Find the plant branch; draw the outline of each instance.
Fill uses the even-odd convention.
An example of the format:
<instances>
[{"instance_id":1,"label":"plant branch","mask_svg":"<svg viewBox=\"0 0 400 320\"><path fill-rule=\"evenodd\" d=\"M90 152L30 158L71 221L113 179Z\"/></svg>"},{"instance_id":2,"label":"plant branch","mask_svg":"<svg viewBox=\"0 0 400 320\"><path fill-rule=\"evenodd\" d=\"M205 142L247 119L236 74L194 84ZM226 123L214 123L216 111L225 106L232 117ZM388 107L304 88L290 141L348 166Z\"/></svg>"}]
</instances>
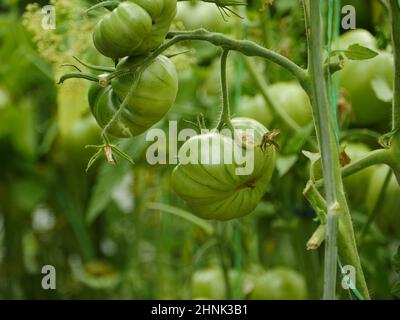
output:
<instances>
[{"instance_id":1,"label":"plant branch","mask_svg":"<svg viewBox=\"0 0 400 320\"><path fill-rule=\"evenodd\" d=\"M342 168L341 172L342 178L347 177L356 173L364 169L374 165L380 164L384 164L391 165L392 161L392 157L389 150L385 149L380 149L371 152L361 159L358 160L353 163L351 163L343 168ZM324 182L324 179L321 179L315 182L315 186L318 188L322 186Z\"/></svg>"},{"instance_id":2,"label":"plant branch","mask_svg":"<svg viewBox=\"0 0 400 320\"><path fill-rule=\"evenodd\" d=\"M162 45L151 54L145 61L150 61L176 43L184 41L206 41L216 46L222 47L222 48L240 52L246 56L256 56L264 58L277 64L284 68L294 75L303 86L307 86L307 72L305 70L289 59L280 54L265 48L249 40L235 40L223 34L219 33L210 32L204 29L197 29L192 31L183 31L171 32L167 34L167 38L170 38L171 40Z\"/></svg>"},{"instance_id":3,"label":"plant branch","mask_svg":"<svg viewBox=\"0 0 400 320\"><path fill-rule=\"evenodd\" d=\"M222 110L219 121L217 125L217 130L219 130L224 129L222 128L226 126L228 127L232 127L230 120L231 115L230 114L230 110L228 92L228 87L226 77L226 68L227 58L230 50L224 49L221 56L221 78L222 100Z\"/></svg>"}]
</instances>

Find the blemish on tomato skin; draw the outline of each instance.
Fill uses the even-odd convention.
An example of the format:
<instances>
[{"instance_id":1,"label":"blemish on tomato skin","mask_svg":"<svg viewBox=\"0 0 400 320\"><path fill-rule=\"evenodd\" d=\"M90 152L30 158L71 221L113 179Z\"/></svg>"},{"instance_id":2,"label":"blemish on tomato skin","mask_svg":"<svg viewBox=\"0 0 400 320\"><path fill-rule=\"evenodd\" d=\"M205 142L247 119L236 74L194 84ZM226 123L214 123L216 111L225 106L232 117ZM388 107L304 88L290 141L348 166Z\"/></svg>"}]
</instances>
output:
<instances>
[{"instance_id":1,"label":"blemish on tomato skin","mask_svg":"<svg viewBox=\"0 0 400 320\"><path fill-rule=\"evenodd\" d=\"M255 180L252 180L241 185L240 185L238 189L241 190L248 188L253 189L256 187L257 179L253 179Z\"/></svg>"}]
</instances>

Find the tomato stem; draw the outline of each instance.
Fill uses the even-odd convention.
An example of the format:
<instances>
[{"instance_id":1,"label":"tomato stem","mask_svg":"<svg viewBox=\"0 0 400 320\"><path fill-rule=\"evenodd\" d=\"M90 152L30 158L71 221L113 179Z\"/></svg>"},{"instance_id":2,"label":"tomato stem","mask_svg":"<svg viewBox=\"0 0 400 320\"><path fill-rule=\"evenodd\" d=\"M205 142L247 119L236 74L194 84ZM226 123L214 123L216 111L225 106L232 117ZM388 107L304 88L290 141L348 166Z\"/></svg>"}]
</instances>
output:
<instances>
[{"instance_id":1,"label":"tomato stem","mask_svg":"<svg viewBox=\"0 0 400 320\"><path fill-rule=\"evenodd\" d=\"M391 24L392 38L392 43L394 58L395 71L394 86L393 109L392 129L396 130L400 128L400 5L397 0L389 0Z\"/></svg>"},{"instance_id":2,"label":"tomato stem","mask_svg":"<svg viewBox=\"0 0 400 320\"><path fill-rule=\"evenodd\" d=\"M230 111L228 91L228 86L226 78L226 66L227 58L230 50L224 49L221 56L221 79L222 101L222 109L219 121L217 125L217 130L221 130L222 129L226 126L230 128L232 127L230 120L231 115Z\"/></svg>"},{"instance_id":3,"label":"tomato stem","mask_svg":"<svg viewBox=\"0 0 400 320\"><path fill-rule=\"evenodd\" d=\"M313 111L313 115L318 142L321 154L327 207L327 229L325 250L324 299L334 300L336 295L336 281L338 254L336 240L338 240L343 260L354 266L357 272L357 286L366 298L370 298L368 292L358 254L351 218L344 191L339 160L339 149L334 132L334 117L329 104L324 72L322 36L320 1L303 0L305 14L306 30L308 42L308 82L303 87L309 95Z\"/></svg>"}]
</instances>

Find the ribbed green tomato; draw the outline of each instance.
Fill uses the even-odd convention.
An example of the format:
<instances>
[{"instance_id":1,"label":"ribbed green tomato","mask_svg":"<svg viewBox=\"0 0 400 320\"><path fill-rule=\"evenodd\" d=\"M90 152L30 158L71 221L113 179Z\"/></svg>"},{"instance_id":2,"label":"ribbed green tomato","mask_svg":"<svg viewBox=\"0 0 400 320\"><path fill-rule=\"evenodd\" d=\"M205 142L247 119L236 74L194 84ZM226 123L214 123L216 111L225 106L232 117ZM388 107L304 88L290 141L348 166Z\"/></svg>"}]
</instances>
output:
<instances>
[{"instance_id":1,"label":"ribbed green tomato","mask_svg":"<svg viewBox=\"0 0 400 320\"><path fill-rule=\"evenodd\" d=\"M170 60L164 56L159 56L147 67L141 75L126 106L118 119L111 124L108 133L120 138L135 136L142 133L161 120L163 116L167 113L174 103L178 88L178 82L177 75L174 64ZM89 91L89 102L92 112L96 119L99 125L103 128L107 125L127 95L133 82L133 78L132 74L119 77L113 80L110 86L103 88L96 84L92 85ZM141 62L143 57L128 57L121 60L117 67L117 71L124 70L134 70L134 66Z\"/></svg>"},{"instance_id":2,"label":"ribbed green tomato","mask_svg":"<svg viewBox=\"0 0 400 320\"><path fill-rule=\"evenodd\" d=\"M259 276L254 283L254 289L250 294L249 298L253 300L303 300L307 298L307 292L306 283L304 277L296 271L284 267L278 268L267 271Z\"/></svg>"},{"instance_id":3,"label":"ribbed green tomato","mask_svg":"<svg viewBox=\"0 0 400 320\"><path fill-rule=\"evenodd\" d=\"M98 51L104 55L111 58L120 58L132 55L137 56L148 52L160 46L168 32L172 21L176 14L176 0L129 0L121 3L110 13L104 16L97 24L94 29L93 38L94 44Z\"/></svg>"},{"instance_id":4,"label":"ribbed green tomato","mask_svg":"<svg viewBox=\"0 0 400 320\"><path fill-rule=\"evenodd\" d=\"M340 79L341 85L350 101L352 109L352 123L362 126L376 124L385 120L390 122L391 101L384 101L378 95L379 91L390 89L393 87L394 71L394 66L393 57L390 53L376 50L376 42L372 35L366 30L355 30L344 34L339 41L340 49L347 49L349 45L357 43L367 47L373 50L378 51L379 55L371 59L357 61L347 60L343 69L340 73ZM385 88L381 88L384 84Z\"/></svg>"},{"instance_id":5,"label":"ribbed green tomato","mask_svg":"<svg viewBox=\"0 0 400 320\"><path fill-rule=\"evenodd\" d=\"M240 103L240 108L238 111L238 116L243 117L247 117L258 121L262 124L267 127L271 124L273 117L262 95L257 95L253 97L247 96L242 96Z\"/></svg>"},{"instance_id":6,"label":"ribbed green tomato","mask_svg":"<svg viewBox=\"0 0 400 320\"><path fill-rule=\"evenodd\" d=\"M260 147L263 137L268 131L265 127L255 120L246 118L237 118L232 120L232 124L235 129L235 133L238 138L234 140L231 136L216 132L198 135L185 142L179 153L179 163L172 173L172 185L177 194L187 202L193 213L204 219L229 220L247 215L253 211L266 191L272 175L275 164L275 151L273 146L269 146L263 151ZM242 154L245 150L247 155L247 161L238 161L238 158L232 155ZM182 155L187 155L189 150L191 160L184 162ZM247 129L254 130L253 137L243 131ZM224 152L232 157L229 163L229 157L224 159ZM248 170L240 172L246 165ZM241 135L238 129L242 130Z\"/></svg>"},{"instance_id":7,"label":"ribbed green tomato","mask_svg":"<svg viewBox=\"0 0 400 320\"><path fill-rule=\"evenodd\" d=\"M382 231L390 233L400 238L400 188L394 175L392 175L386 190L384 194L383 201L376 216L376 221ZM374 168L374 172L371 178L369 188L366 197L367 207L370 213L374 208L380 194L386 177L390 169L389 167L382 165Z\"/></svg>"},{"instance_id":8,"label":"ribbed green tomato","mask_svg":"<svg viewBox=\"0 0 400 320\"><path fill-rule=\"evenodd\" d=\"M280 82L271 85L268 89L271 99L278 107L283 109L299 126L305 126L312 121L312 110L310 102L308 96L304 90L301 85L296 82Z\"/></svg>"}]
</instances>

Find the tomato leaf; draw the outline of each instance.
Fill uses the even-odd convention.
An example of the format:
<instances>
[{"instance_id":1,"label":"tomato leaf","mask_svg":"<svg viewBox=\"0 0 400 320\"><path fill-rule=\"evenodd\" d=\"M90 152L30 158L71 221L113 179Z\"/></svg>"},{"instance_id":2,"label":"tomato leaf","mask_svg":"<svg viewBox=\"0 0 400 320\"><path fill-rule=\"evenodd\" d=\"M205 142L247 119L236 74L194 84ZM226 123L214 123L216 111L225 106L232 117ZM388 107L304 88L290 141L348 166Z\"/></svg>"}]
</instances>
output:
<instances>
[{"instance_id":1,"label":"tomato leaf","mask_svg":"<svg viewBox=\"0 0 400 320\"><path fill-rule=\"evenodd\" d=\"M175 215L184 219L198 226L204 230L208 235L212 235L214 232L213 226L208 222L200 218L185 210L172 206L161 203L148 203L147 206L148 208L153 210L157 210Z\"/></svg>"},{"instance_id":2,"label":"tomato leaf","mask_svg":"<svg viewBox=\"0 0 400 320\"><path fill-rule=\"evenodd\" d=\"M350 45L348 49L343 51L346 57L351 60L365 60L370 59L375 57L379 54L378 53L370 49L365 47L358 44L352 44L354 45Z\"/></svg>"},{"instance_id":3,"label":"tomato leaf","mask_svg":"<svg viewBox=\"0 0 400 320\"><path fill-rule=\"evenodd\" d=\"M378 99L385 102L390 102L393 100L394 94L393 90L390 88L389 84L385 80L381 78L377 78L377 79L372 80L371 84L375 94Z\"/></svg>"}]
</instances>

